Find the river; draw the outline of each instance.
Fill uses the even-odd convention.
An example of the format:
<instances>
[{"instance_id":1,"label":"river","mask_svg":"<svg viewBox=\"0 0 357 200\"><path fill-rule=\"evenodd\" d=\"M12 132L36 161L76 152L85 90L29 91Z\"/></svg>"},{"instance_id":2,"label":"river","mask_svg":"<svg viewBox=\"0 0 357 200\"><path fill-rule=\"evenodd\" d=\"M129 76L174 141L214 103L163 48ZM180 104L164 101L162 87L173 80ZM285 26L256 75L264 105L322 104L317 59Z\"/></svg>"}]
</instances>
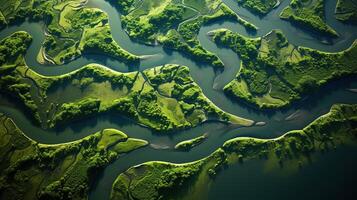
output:
<instances>
[{"instance_id":1,"label":"river","mask_svg":"<svg viewBox=\"0 0 357 200\"><path fill-rule=\"evenodd\" d=\"M0 111L9 115L21 129L31 138L42 143L59 143L73 141L105 128L116 128L123 131L130 136L147 140L152 144L170 148L165 150L155 149L150 146L140 149L123 156L105 169L90 193L90 199L108 199L110 194L111 186L117 175L130 167L147 161L156 160L175 162L189 162L205 157L222 145L224 141L239 136L248 136L262 138L271 138L279 136L288 131L302 128L321 115L327 113L333 103L357 103L357 94L347 90L347 88L357 88L357 81L353 79L333 82L322 88L316 94L298 102L289 108L275 111L262 111L251 108L244 104L233 102L222 93L222 87L234 78L239 69L240 60L232 50L218 47L210 41L207 32L219 28L226 28L250 37L257 37L262 36L274 29L281 29L291 43L330 52L337 52L348 48L357 37L357 26L346 25L336 20L333 15L336 0L327 0L326 9L326 19L328 24L340 34L339 38L332 40L322 38L295 27L288 22L280 19L278 15L285 6L289 4L288 0L282 2L280 6L262 18L254 15L245 9L238 6L235 0L223 0L230 8L246 20L256 25L259 29L255 34L249 33L241 25L231 22L221 22L202 27L199 32L198 38L203 47L219 56L225 65L225 71L216 73L211 66L199 64L176 52L168 52L163 50L161 46L148 46L131 41L121 26L120 15L114 6L103 0L89 0L87 7L95 7L107 12L114 40L127 51L137 55L155 55L147 59L142 60L139 66L128 66L109 57L94 55L86 55L66 64L60 66L42 65L37 62L36 58L44 38L44 24L27 21L15 26L10 27L0 32L1 39L18 30L26 31L33 37L33 41L25 57L26 62L31 69L43 75L58 75L70 72L90 63L99 63L121 72L142 70L169 63L178 64L189 66L192 77L200 86L206 96L222 109L242 117L254 120L268 122L264 127L236 128L219 122L207 122L194 128L164 135L160 135L136 124L132 121L121 116L109 113L76 122L62 128L45 130L32 124L28 116L24 113L10 100L0 94ZM204 134L208 133L208 140L190 152L176 152L172 148L177 142ZM218 182L223 185L229 183L228 179L220 178ZM225 177L231 173L230 169L221 173L220 177ZM251 172L255 169L251 168Z\"/></svg>"}]
</instances>

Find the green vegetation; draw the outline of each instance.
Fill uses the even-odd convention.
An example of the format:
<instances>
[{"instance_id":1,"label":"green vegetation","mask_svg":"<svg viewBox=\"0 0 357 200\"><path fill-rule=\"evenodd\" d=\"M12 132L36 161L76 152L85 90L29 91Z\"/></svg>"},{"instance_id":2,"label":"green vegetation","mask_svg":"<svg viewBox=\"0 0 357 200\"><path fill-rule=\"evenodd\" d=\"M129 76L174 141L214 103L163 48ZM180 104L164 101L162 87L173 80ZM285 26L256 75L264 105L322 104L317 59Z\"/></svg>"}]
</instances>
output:
<instances>
[{"instance_id":1,"label":"green vegetation","mask_svg":"<svg viewBox=\"0 0 357 200\"><path fill-rule=\"evenodd\" d=\"M32 20L39 21L37 20L42 20L46 19L51 20L53 17L53 12L52 14L48 8L52 5L48 5L52 3L44 0L10 0L12 1L4 0L0 0L0 29L4 28L8 25L11 25L24 20L27 16L28 17Z\"/></svg>"},{"instance_id":2,"label":"green vegetation","mask_svg":"<svg viewBox=\"0 0 357 200\"><path fill-rule=\"evenodd\" d=\"M207 137L206 135L203 135L192 139L183 141L178 143L178 144L175 145L175 149L182 151L188 151L202 143Z\"/></svg>"},{"instance_id":3,"label":"green vegetation","mask_svg":"<svg viewBox=\"0 0 357 200\"><path fill-rule=\"evenodd\" d=\"M51 124L52 128L55 124L72 121L70 120L74 119L78 119L82 116L86 116L95 114L99 112L100 104L100 100L98 99L87 98L75 103L66 103L62 104L57 113L51 122Z\"/></svg>"},{"instance_id":4,"label":"green vegetation","mask_svg":"<svg viewBox=\"0 0 357 200\"><path fill-rule=\"evenodd\" d=\"M122 49L112 38L110 27L108 23L108 16L102 10L91 8L83 8L82 5L75 1L70 1L59 10L52 11L58 16L51 21L48 26L48 34L45 39L43 47L44 51L40 52L46 61L60 64L74 59L84 53L101 53L115 58L125 63L131 64L139 61L139 58Z\"/></svg>"},{"instance_id":5,"label":"green vegetation","mask_svg":"<svg viewBox=\"0 0 357 200\"><path fill-rule=\"evenodd\" d=\"M19 130L11 119L1 113L0 122L0 150L1 154L0 175L0 193L1 199L87 199L90 186L102 170L112 162L120 157L120 155L139 148L145 146L147 142L132 144L132 139L120 131L112 129L106 129L74 142L52 145L38 143L28 138Z\"/></svg>"},{"instance_id":6,"label":"green vegetation","mask_svg":"<svg viewBox=\"0 0 357 200\"><path fill-rule=\"evenodd\" d=\"M131 168L119 175L113 185L111 199L138 199L142 200L149 199L173 199L178 196L183 200L186 194L191 198L200 197L209 185L219 171L230 165L237 163L246 162L253 159L264 159L277 168L283 166L297 170L312 161L311 156L319 152L325 152L341 145L356 145L357 139L356 119L357 109L357 105L334 105L328 114L322 116L303 129L289 132L279 138L273 139L237 138L225 142L223 146L204 159L189 163L178 164L156 161L145 163Z\"/></svg>"},{"instance_id":7,"label":"green vegetation","mask_svg":"<svg viewBox=\"0 0 357 200\"><path fill-rule=\"evenodd\" d=\"M280 15L281 18L289 21L302 27L317 33L321 35L321 34L333 37L337 37L338 33L325 23L324 0L292 0L289 6L282 11Z\"/></svg>"},{"instance_id":8,"label":"green vegetation","mask_svg":"<svg viewBox=\"0 0 357 200\"><path fill-rule=\"evenodd\" d=\"M131 10L129 9L133 8L133 4L135 3L139 3L139 1L135 0L106 0L108 1L112 4L118 8L122 15L123 14L128 14Z\"/></svg>"},{"instance_id":9,"label":"green vegetation","mask_svg":"<svg viewBox=\"0 0 357 200\"><path fill-rule=\"evenodd\" d=\"M229 95L236 99L251 103L261 108L276 108L285 106L298 99L313 92L320 86L325 84L332 79L340 78L344 76L352 75L356 75L357 65L357 42L354 42L350 48L344 51L337 53L327 53L303 47L295 46L289 43L285 37L280 31L274 30L261 38L251 39L232 32L228 30L222 29L213 32L213 40L220 45L230 48L238 54L242 61L240 70L235 79L225 86L224 91Z\"/></svg>"},{"instance_id":10,"label":"green vegetation","mask_svg":"<svg viewBox=\"0 0 357 200\"><path fill-rule=\"evenodd\" d=\"M23 1L17 0L12 1L0 1L0 28L4 27L8 24L13 24L28 17L32 20L44 20L47 25L46 35L43 47L39 53L38 57L38 61L42 63L62 64L76 58L84 53L89 53L104 54L115 58L125 63L129 64L139 62L139 58L123 49L113 40L108 22L108 17L103 11L92 8L84 8L85 0L58 0L54 1L34 0L27 0Z\"/></svg>"},{"instance_id":11,"label":"green vegetation","mask_svg":"<svg viewBox=\"0 0 357 200\"><path fill-rule=\"evenodd\" d=\"M122 7L122 9L132 11L122 16L122 20L124 28L132 39L140 41L147 44L154 44L161 43L166 48L178 51L193 58L194 60L206 63L211 64L216 68L223 68L223 63L218 57L203 48L197 39L197 35L201 26L213 22L224 19L236 21L250 30L256 30L255 26L243 20L219 0L184 1L179 3L171 0L145 0L140 3L130 3L131 7Z\"/></svg>"},{"instance_id":12,"label":"green vegetation","mask_svg":"<svg viewBox=\"0 0 357 200\"><path fill-rule=\"evenodd\" d=\"M21 81L22 77L16 72L15 73L16 66L25 64L24 61L23 56L25 53L32 40L31 36L25 32L16 32L11 35L7 38L3 39L0 43L0 75L0 88L2 92L17 96L24 104L29 112L30 111L36 120L39 120L40 116L38 114L38 108L31 95L30 91L31 85L25 82Z\"/></svg>"},{"instance_id":13,"label":"green vegetation","mask_svg":"<svg viewBox=\"0 0 357 200\"><path fill-rule=\"evenodd\" d=\"M246 126L251 126L254 122L234 116L221 110L205 97L197 84L191 78L187 67L176 65L168 65L140 72L124 73L116 72L100 65L91 64L75 71L61 76L42 76L29 69L24 62L23 55L28 43L24 42L22 47L11 53L17 56L16 62L9 59L0 66L3 76L0 77L0 86L5 93L20 100L31 112L35 116L35 120L45 128L59 125L100 113L109 112L116 112L124 115L143 125L159 131L166 131L192 127L209 119ZM3 40L2 43L5 50L16 42L32 40L26 32L18 32ZM4 51L4 59L7 59L8 50ZM58 99L57 95L66 97Z\"/></svg>"},{"instance_id":14,"label":"green vegetation","mask_svg":"<svg viewBox=\"0 0 357 200\"><path fill-rule=\"evenodd\" d=\"M278 0L237 0L238 4L239 4L244 7L255 13L260 15L264 15L268 13L273 9L280 4L280 1Z\"/></svg>"},{"instance_id":15,"label":"green vegetation","mask_svg":"<svg viewBox=\"0 0 357 200\"><path fill-rule=\"evenodd\" d=\"M344 22L348 22L356 24L357 22L357 2L354 0L338 0L337 3L335 11L336 20L337 19Z\"/></svg>"},{"instance_id":16,"label":"green vegetation","mask_svg":"<svg viewBox=\"0 0 357 200\"><path fill-rule=\"evenodd\" d=\"M208 181L206 176L201 175L206 173L208 168L210 167L214 168L216 163L220 163L224 162L224 151L218 150L209 157L195 162L182 164L178 164L156 161L148 162L131 168L118 176L113 185L110 200L125 199L138 199L142 200L147 199L174 199L175 194L179 193L179 187L189 187L196 188L196 180L200 180L201 182ZM189 196L194 197L193 192Z\"/></svg>"}]
</instances>

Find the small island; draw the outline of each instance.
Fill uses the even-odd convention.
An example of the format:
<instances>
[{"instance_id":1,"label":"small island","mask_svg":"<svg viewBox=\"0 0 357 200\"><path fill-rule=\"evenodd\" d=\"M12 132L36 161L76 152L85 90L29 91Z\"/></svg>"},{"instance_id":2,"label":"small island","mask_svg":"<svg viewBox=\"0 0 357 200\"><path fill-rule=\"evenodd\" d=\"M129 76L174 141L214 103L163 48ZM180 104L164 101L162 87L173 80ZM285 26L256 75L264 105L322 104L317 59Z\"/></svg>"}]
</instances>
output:
<instances>
[{"instance_id":1,"label":"small island","mask_svg":"<svg viewBox=\"0 0 357 200\"><path fill-rule=\"evenodd\" d=\"M27 109L34 117L34 121L46 128L51 128L88 117L108 112L115 112L123 115L142 125L158 131L164 132L192 127L204 122L208 119L245 126L251 126L255 123L250 120L238 117L223 111L211 102L203 93L201 89L190 76L188 67L177 65L167 65L145 70L142 72L120 73L98 64L91 64L69 73L57 76L43 76L30 69L24 61L24 54L31 40L31 36L24 32L16 32L0 42L4 47L1 52L4 58L0 65L4 75L0 77L0 88L14 98L20 100ZM57 95L64 96L69 93L77 95L70 95L65 99L59 99ZM6 50L17 44L20 48L10 51Z\"/></svg>"},{"instance_id":2,"label":"small island","mask_svg":"<svg viewBox=\"0 0 357 200\"><path fill-rule=\"evenodd\" d=\"M340 52L334 53L329 53L290 44L281 31L275 30L260 38L249 38L225 29L220 29L211 32L212 38L218 45L232 49L241 59L241 66L236 78L224 87L224 92L235 100L246 102L260 108L280 108L286 106L299 99L310 94L323 85L334 79L356 75L357 68L357 61L354 59L357 55L357 42L355 41L350 48Z\"/></svg>"},{"instance_id":3,"label":"small island","mask_svg":"<svg viewBox=\"0 0 357 200\"><path fill-rule=\"evenodd\" d=\"M198 137L188 140L183 141L176 144L174 148L177 150L182 151L188 151L197 146L206 140L207 136L205 133L204 135L202 135Z\"/></svg>"}]
</instances>

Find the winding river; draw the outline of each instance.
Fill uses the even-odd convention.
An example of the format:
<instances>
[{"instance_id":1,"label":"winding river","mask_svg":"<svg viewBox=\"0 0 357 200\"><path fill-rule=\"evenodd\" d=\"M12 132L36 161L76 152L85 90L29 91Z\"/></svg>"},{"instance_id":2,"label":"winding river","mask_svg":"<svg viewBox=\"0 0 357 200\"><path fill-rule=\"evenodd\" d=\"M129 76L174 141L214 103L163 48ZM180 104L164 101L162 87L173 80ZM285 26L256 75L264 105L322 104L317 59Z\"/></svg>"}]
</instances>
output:
<instances>
[{"instance_id":1,"label":"winding river","mask_svg":"<svg viewBox=\"0 0 357 200\"><path fill-rule=\"evenodd\" d=\"M179 131L173 134L160 135L121 116L113 114L104 114L74 123L64 128L45 130L33 125L27 116L10 100L0 94L0 111L9 115L21 129L31 138L42 143L59 143L71 141L82 138L90 134L105 128L116 128L123 131L132 137L148 140L153 145L135 151L124 156L107 167L101 175L90 194L90 199L109 199L111 186L118 174L130 167L147 161L156 160L175 162L187 162L199 159L208 155L222 145L224 141L239 136L247 136L263 138L271 138L279 136L287 131L302 128L315 119L328 111L333 103L357 103L357 94L347 90L349 88L357 88L357 80L336 81L322 88L318 93L298 102L287 109L268 112L253 109L246 105L233 102L222 93L223 86L233 79L239 68L240 61L237 55L229 49L217 47L207 36L207 32L219 28L226 28L250 37L257 37L262 36L274 29L281 29L291 43L330 52L337 52L348 48L357 37L357 26L343 24L335 19L333 14L337 0L327 0L326 9L326 19L328 24L341 35L336 39L320 38L292 25L288 22L281 20L278 16L282 9L291 2L287 0L283 1L281 5L264 17L255 16L245 9L238 6L235 0L223 0L229 7L244 19L256 25L259 29L255 34L249 33L241 25L231 22L224 22L212 24L201 28L198 37L203 47L219 56L225 65L225 71L216 73L211 66L201 65L176 52L168 52L163 50L161 46L147 46L131 41L121 26L120 15L114 6L103 0L89 0L86 6L99 8L107 13L114 40L128 51L137 55L154 55L141 61L140 66L128 66L112 58L96 55L85 55L69 63L59 66L42 65L37 62L36 58L44 39L45 24L25 21L21 25L12 26L0 32L1 39L16 31L24 30L32 35L33 41L25 57L26 61L30 68L43 75L58 75L70 72L90 63L99 63L118 71L125 72L141 70L169 63L179 64L189 66L193 79L200 85L205 95L221 108L239 116L268 123L264 127L237 128L233 126L210 121L191 129ZM177 142L203 134L208 133L208 140L190 152L177 152L171 149ZM168 149L162 149L152 148L152 146L169 147ZM222 172L223 178L231 172ZM223 179L217 181L227 183L227 179Z\"/></svg>"}]
</instances>

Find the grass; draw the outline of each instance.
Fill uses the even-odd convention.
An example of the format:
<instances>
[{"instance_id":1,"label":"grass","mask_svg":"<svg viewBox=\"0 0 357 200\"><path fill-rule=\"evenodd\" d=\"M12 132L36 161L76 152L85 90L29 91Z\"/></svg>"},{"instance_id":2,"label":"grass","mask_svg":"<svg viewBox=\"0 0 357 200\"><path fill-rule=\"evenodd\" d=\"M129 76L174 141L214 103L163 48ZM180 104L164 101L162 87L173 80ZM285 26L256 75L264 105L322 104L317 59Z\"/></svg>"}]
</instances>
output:
<instances>
[{"instance_id":1,"label":"grass","mask_svg":"<svg viewBox=\"0 0 357 200\"><path fill-rule=\"evenodd\" d=\"M357 140L356 135L356 129L354 125L356 121L357 105L349 105L342 104L332 106L329 113L320 117L301 130L291 131L275 139L258 139L246 137L239 137L227 141L218 149L210 155L200 160L188 163L177 164L158 161L147 162L130 168L119 175L112 186L111 199L119 199L129 197L142 200L151 199L172 199L200 198L207 190L219 172L230 166L247 162L251 160L263 159L272 166L276 166L279 170L288 168L295 171L314 162L310 159L313 154L330 151L341 146L350 145L356 145Z\"/></svg>"},{"instance_id":2,"label":"grass","mask_svg":"<svg viewBox=\"0 0 357 200\"><path fill-rule=\"evenodd\" d=\"M218 8L220 4L220 1L214 0L183 0L184 4L193 8L197 10L203 15L209 14L213 12L214 12L214 10Z\"/></svg>"},{"instance_id":3,"label":"grass","mask_svg":"<svg viewBox=\"0 0 357 200\"><path fill-rule=\"evenodd\" d=\"M175 149L182 151L188 151L202 143L207 137L206 135L204 135L188 140L182 141L178 143L175 145Z\"/></svg>"},{"instance_id":4,"label":"grass","mask_svg":"<svg viewBox=\"0 0 357 200\"><path fill-rule=\"evenodd\" d=\"M123 142L119 143L112 147L111 149L119 154L125 153L129 153L129 152L139 148L147 145L148 143L147 141L139 139L131 138L130 138Z\"/></svg>"},{"instance_id":5,"label":"grass","mask_svg":"<svg viewBox=\"0 0 357 200\"><path fill-rule=\"evenodd\" d=\"M139 57L126 51L115 42L112 37L107 14L100 10L95 8L84 8L78 1L69 1L54 5L55 9L52 12L54 17L50 22L48 26L48 31L49 35L45 37L45 40L43 46L44 52L50 61L51 59L56 64L62 64L78 57L85 53L105 54L128 64L131 63L135 63L139 61Z\"/></svg>"},{"instance_id":6,"label":"grass","mask_svg":"<svg viewBox=\"0 0 357 200\"><path fill-rule=\"evenodd\" d=\"M0 132L1 140L0 153L3 162L0 165L0 187L3 192L2 199L33 199L37 198L52 199L87 199L90 186L101 170L118 158L120 154L135 150L147 144L147 141L129 138L123 133L117 130L111 129L107 129L90 135L82 139L68 143L58 144L43 144L36 142L25 136L12 120L1 113L0 122ZM111 148L114 144L116 148Z\"/></svg>"},{"instance_id":7,"label":"grass","mask_svg":"<svg viewBox=\"0 0 357 200\"><path fill-rule=\"evenodd\" d=\"M116 144L119 141L123 141L128 139L128 136L122 132L118 130L114 129L107 129L103 130L102 136L100 140L97 145L97 148L102 149L106 149L104 148L109 147ZM123 147L127 147L127 145L122 145ZM120 148L117 149L120 150ZM123 150L124 152L124 149Z\"/></svg>"},{"instance_id":8,"label":"grass","mask_svg":"<svg viewBox=\"0 0 357 200\"><path fill-rule=\"evenodd\" d=\"M13 65L4 71L4 75L0 79L0 87L9 92L10 96L20 99L29 109L35 117L36 121L44 128L60 126L64 126L73 121L107 112L115 112L130 118L136 122L157 131L165 132L197 126L209 118L228 123L237 123L243 126L249 126L253 124L252 120L243 119L225 112L218 108L204 95L199 87L190 76L188 67L176 65L167 65L139 72L124 73L116 72L98 64L91 64L69 73L58 76L41 76L27 67L23 59L24 51L28 46L24 45L24 48L20 48L15 54L21 62L7 63L12 60L8 58L2 66ZM16 42L20 43L29 38L25 37L21 40L17 33L6 40L11 40L16 37ZM160 94L160 88L165 88L169 83L171 90L165 94ZM25 84L28 78L33 81L33 85ZM7 45L12 46L12 42L3 42ZM25 32L20 33L27 36ZM36 96L32 94L41 94Z\"/></svg>"},{"instance_id":9,"label":"grass","mask_svg":"<svg viewBox=\"0 0 357 200\"><path fill-rule=\"evenodd\" d=\"M343 22L352 23L357 23L357 6L356 1L352 0L338 0L337 3L335 11L336 20L337 19Z\"/></svg>"},{"instance_id":10,"label":"grass","mask_svg":"<svg viewBox=\"0 0 357 200\"><path fill-rule=\"evenodd\" d=\"M219 0L185 1L180 3L168 0L159 0L153 1L145 0L140 4L133 4L130 13L122 16L123 26L131 38L147 44L154 44L161 43L165 48L178 51L190 57L199 62L203 62L209 64L218 69L224 67L222 61L212 53L204 49L198 42L197 35L201 26L221 20L227 20L236 21L250 30L257 30L255 26L239 17L223 3Z\"/></svg>"},{"instance_id":11,"label":"grass","mask_svg":"<svg viewBox=\"0 0 357 200\"><path fill-rule=\"evenodd\" d=\"M261 15L265 15L275 8L277 4L281 1L277 0L237 0L238 4L239 4L246 8L254 13Z\"/></svg>"},{"instance_id":12,"label":"grass","mask_svg":"<svg viewBox=\"0 0 357 200\"><path fill-rule=\"evenodd\" d=\"M290 44L283 34L279 31L275 30L260 38L248 38L224 29L213 31L213 38L218 45L230 48L238 54L242 61L240 70L235 79L224 87L226 93L235 99L244 101L261 108L277 108L286 106L294 101L312 93L321 86L334 79L355 74L356 58L356 42L354 42L350 48L337 53L328 53Z\"/></svg>"},{"instance_id":13,"label":"grass","mask_svg":"<svg viewBox=\"0 0 357 200\"><path fill-rule=\"evenodd\" d=\"M319 34L325 35L333 37L337 37L338 33L325 23L324 0L310 0L306 1L302 0L293 0L280 14L280 18L284 19L301 26L302 27L313 32L317 32Z\"/></svg>"}]
</instances>

